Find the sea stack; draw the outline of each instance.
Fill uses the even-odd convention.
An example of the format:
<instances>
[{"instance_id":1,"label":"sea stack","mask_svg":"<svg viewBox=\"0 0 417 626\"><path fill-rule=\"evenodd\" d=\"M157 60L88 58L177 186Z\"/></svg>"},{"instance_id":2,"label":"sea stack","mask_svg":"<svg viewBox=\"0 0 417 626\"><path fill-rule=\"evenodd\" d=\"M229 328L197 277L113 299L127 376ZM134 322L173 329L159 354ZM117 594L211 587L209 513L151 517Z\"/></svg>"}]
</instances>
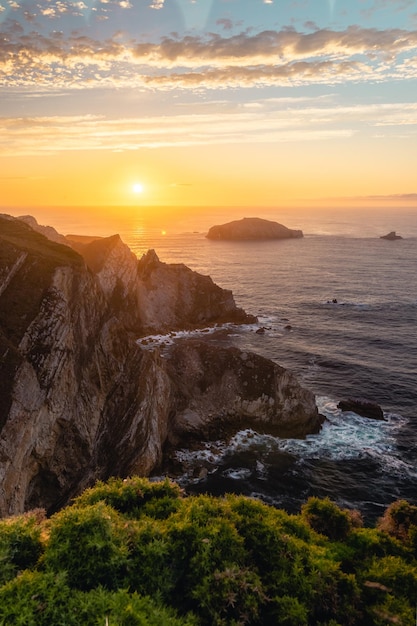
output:
<instances>
[{"instance_id":1,"label":"sea stack","mask_svg":"<svg viewBox=\"0 0 417 626\"><path fill-rule=\"evenodd\" d=\"M216 240L267 240L293 238L299 238L303 237L303 232L299 230L290 229L283 225L276 222L254 217L252 218L245 218L227 223L222 225L217 225L210 228L206 238Z\"/></svg>"},{"instance_id":2,"label":"sea stack","mask_svg":"<svg viewBox=\"0 0 417 626\"><path fill-rule=\"evenodd\" d=\"M395 231L392 231L386 235L380 237L380 238L388 240L399 240L403 239L403 237L399 235L397 235Z\"/></svg>"}]
</instances>

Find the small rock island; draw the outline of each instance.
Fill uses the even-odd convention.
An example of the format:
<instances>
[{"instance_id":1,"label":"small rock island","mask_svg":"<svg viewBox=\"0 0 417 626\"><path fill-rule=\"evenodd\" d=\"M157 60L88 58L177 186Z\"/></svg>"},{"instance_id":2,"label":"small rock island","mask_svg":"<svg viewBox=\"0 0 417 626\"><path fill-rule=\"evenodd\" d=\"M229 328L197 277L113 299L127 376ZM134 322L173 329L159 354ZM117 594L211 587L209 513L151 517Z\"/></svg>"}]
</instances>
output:
<instances>
[{"instance_id":1,"label":"small rock island","mask_svg":"<svg viewBox=\"0 0 417 626\"><path fill-rule=\"evenodd\" d=\"M382 239L391 240L399 240L403 239L403 237L399 235L397 235L395 231L392 231L386 235L379 237Z\"/></svg>"},{"instance_id":2,"label":"small rock island","mask_svg":"<svg viewBox=\"0 0 417 626\"><path fill-rule=\"evenodd\" d=\"M210 228L206 238L214 240L270 240L275 239L298 238L303 237L303 232L299 230L290 229L283 225L276 222L260 218L252 217L234 221L221 225L217 225Z\"/></svg>"}]
</instances>

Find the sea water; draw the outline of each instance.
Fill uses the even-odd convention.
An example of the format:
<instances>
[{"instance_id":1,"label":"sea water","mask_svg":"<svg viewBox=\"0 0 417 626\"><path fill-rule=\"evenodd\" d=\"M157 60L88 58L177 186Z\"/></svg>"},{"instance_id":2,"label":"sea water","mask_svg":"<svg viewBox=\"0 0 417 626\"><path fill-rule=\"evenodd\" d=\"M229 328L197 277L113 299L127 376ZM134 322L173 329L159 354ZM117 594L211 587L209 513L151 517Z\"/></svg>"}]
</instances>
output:
<instances>
[{"instance_id":1,"label":"sea water","mask_svg":"<svg viewBox=\"0 0 417 626\"><path fill-rule=\"evenodd\" d=\"M153 247L163 262L184 263L194 270L210 275L217 284L233 291L237 304L258 317L258 325L230 329L227 335L206 334L205 340L235 345L244 350L252 350L292 370L302 384L314 392L320 412L327 418L320 432L303 440L283 439L247 430L237 433L231 440L210 442L197 451L178 450L178 457L189 468L179 480L188 491L221 494L228 492L245 493L295 513L310 495L328 496L340 505L359 509L369 522L377 518L392 501L401 498L417 503L417 209L324 210L296 211L242 209L233 213L218 208L189 210L165 215L162 222L157 210L114 226L138 256ZM255 242L211 241L204 236L210 226L246 216L257 216L275 220L289 227L303 229L303 239ZM337 408L338 401L351 395L378 402L384 410L385 421L374 421ZM379 238L394 229L403 236L403 240L389 241ZM258 326L266 329L263 334L256 334Z\"/></svg>"}]
</instances>

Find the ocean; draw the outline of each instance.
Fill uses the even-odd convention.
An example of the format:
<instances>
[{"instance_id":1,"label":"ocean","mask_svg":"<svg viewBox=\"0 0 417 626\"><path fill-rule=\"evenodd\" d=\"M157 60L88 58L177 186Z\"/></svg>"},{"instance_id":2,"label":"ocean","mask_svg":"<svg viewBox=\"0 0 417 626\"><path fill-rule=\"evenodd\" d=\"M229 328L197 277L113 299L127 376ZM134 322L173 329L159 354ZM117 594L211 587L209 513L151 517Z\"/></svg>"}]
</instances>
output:
<instances>
[{"instance_id":1,"label":"ocean","mask_svg":"<svg viewBox=\"0 0 417 626\"><path fill-rule=\"evenodd\" d=\"M320 412L327 418L319 434L308 436L305 440L281 439L246 429L228 441L209 442L199 451L178 450L178 458L186 464L187 470L178 480L189 493L243 493L295 513L309 496L329 497L341 506L359 509L368 523L375 521L393 500L402 499L417 503L417 208L284 210L246 209L216 209L167 210L162 216L157 210L138 211L138 215L125 220L114 218L115 230L139 257L149 248L154 248L162 262L184 263L194 270L211 276L216 283L233 291L237 304L258 317L259 325L233 328L227 336L207 335L206 341L224 342L261 354L292 370L302 384L314 392ZM209 227L246 216L270 219L304 231L303 239L256 242L228 242L208 240L205 235ZM338 400L348 397L361 397L378 402L383 407L385 420L380 422L337 409ZM93 226L53 223L62 233L75 228L95 234ZM387 241L379 237L393 230L403 236L403 240ZM255 332L260 325L266 329L262 335Z\"/></svg>"}]
</instances>

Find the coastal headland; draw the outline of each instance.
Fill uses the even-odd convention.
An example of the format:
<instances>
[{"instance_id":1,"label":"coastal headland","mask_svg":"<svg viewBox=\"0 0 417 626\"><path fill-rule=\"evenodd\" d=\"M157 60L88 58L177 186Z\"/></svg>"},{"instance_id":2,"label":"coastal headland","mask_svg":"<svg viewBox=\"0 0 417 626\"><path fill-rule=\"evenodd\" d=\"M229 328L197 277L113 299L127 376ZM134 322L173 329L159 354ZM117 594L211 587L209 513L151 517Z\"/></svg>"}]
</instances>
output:
<instances>
[{"instance_id":1,"label":"coastal headland","mask_svg":"<svg viewBox=\"0 0 417 626\"><path fill-rule=\"evenodd\" d=\"M300 438L320 429L321 419L312 393L300 386L293 374L270 360L233 348L216 349L203 340L182 339L169 348L144 346L141 342L146 335L225 324L255 324L257 319L236 306L232 293L216 285L209 276L200 275L182 264L170 265L161 262L155 251L149 251L139 260L118 236L72 241L26 217L20 220L3 214L0 218L1 259L0 264L0 515L11 515L38 506L54 512L95 481L113 476L148 475L160 468L166 447L204 442L207 438L230 434L249 424L265 432Z\"/></svg>"}]
</instances>

